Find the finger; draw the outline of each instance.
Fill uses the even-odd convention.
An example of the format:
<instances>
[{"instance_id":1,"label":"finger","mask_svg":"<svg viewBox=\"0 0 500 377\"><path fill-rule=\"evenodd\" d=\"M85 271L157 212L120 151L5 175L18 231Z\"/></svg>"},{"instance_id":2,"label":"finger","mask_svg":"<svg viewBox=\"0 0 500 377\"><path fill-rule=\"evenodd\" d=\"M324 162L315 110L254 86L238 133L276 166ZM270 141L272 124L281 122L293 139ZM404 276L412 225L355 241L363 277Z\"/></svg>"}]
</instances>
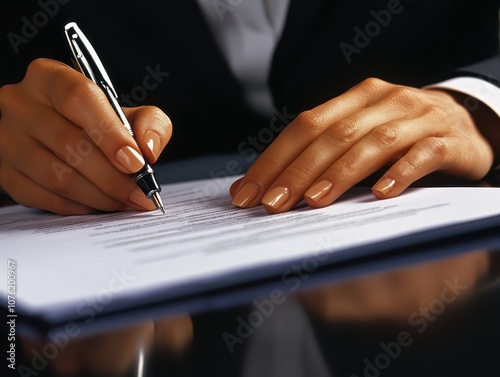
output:
<instances>
[{"instance_id":1,"label":"finger","mask_svg":"<svg viewBox=\"0 0 500 377\"><path fill-rule=\"evenodd\" d=\"M60 197L62 197L74 202L80 203L85 206L104 211L114 211L126 209L126 205L105 194L83 176L81 175L79 171L71 167L44 148L33 146L33 152L37 157L28 165L16 165L12 164L17 170L21 174L28 177L38 185Z\"/></svg>"},{"instance_id":2,"label":"finger","mask_svg":"<svg viewBox=\"0 0 500 377\"><path fill-rule=\"evenodd\" d=\"M82 215L94 213L95 209L89 207L79 203L72 201L44 188L31 179L20 173L7 167L2 167L2 177L8 177L8 179L3 179L4 187L13 200L29 208L38 208L62 215Z\"/></svg>"},{"instance_id":3,"label":"finger","mask_svg":"<svg viewBox=\"0 0 500 377\"><path fill-rule=\"evenodd\" d=\"M242 207L247 207L258 205L264 193L284 170L322 133L330 126L381 100L389 89L387 83L377 79L368 79L339 96L313 109L302 113L284 129L277 138L262 154L246 173L233 199L233 204ZM356 129L346 127L344 137L352 140L359 136Z\"/></svg>"},{"instance_id":4,"label":"finger","mask_svg":"<svg viewBox=\"0 0 500 377\"><path fill-rule=\"evenodd\" d=\"M428 137L418 142L399 160L386 172L372 188L373 193L376 197L381 199L394 197L399 195L409 186L414 182L426 175L438 170L447 170L451 165L451 161L459 157L456 152L453 138Z\"/></svg>"},{"instance_id":5,"label":"finger","mask_svg":"<svg viewBox=\"0 0 500 377\"><path fill-rule=\"evenodd\" d=\"M35 82L41 96L47 106L52 107L71 122L80 127L86 132L114 166L125 173L135 173L143 167L145 162L135 141L119 119L102 90L90 80L77 71L62 63L47 59L37 59L30 64L25 80L27 89L32 91L32 85L27 83Z\"/></svg>"},{"instance_id":6,"label":"finger","mask_svg":"<svg viewBox=\"0 0 500 377\"><path fill-rule=\"evenodd\" d=\"M238 190L240 185L243 178L240 178L231 184L229 191L230 196L234 198Z\"/></svg>"},{"instance_id":7,"label":"finger","mask_svg":"<svg viewBox=\"0 0 500 377\"><path fill-rule=\"evenodd\" d=\"M289 210L303 199L305 193L310 187L313 182L318 181L307 193L306 199L311 206L322 206L330 204L334 199L330 193L330 201L321 200L332 189L333 183L340 183L335 190L338 195L382 167L395 153L399 153L401 149L405 149L425 135L430 132L436 132L431 128L406 119L414 117L413 109L393 107L393 97L389 96L378 103L360 111L334 124L316 138L296 160L292 162L274 182L262 198L262 203L269 212L277 213ZM333 168L329 168L333 163Z\"/></svg>"},{"instance_id":8,"label":"finger","mask_svg":"<svg viewBox=\"0 0 500 377\"><path fill-rule=\"evenodd\" d=\"M430 136L439 135L430 122L425 122L425 117L413 119L398 119L375 127L355 144L311 185L304 194L305 202L314 207L321 207L331 204L347 190L408 151L413 145Z\"/></svg>"},{"instance_id":9,"label":"finger","mask_svg":"<svg viewBox=\"0 0 500 377\"><path fill-rule=\"evenodd\" d=\"M63 196L103 211L115 211L130 207L142 210L150 210L154 209L152 202L145 196L131 179L129 175L117 170L82 130L51 110L39 111L40 125L33 130L34 138L39 140L51 153L44 148L36 146L38 155L35 163L28 166L17 166L24 174L31 177L48 189L57 191ZM33 150L29 153L34 155Z\"/></svg>"},{"instance_id":10,"label":"finger","mask_svg":"<svg viewBox=\"0 0 500 377\"><path fill-rule=\"evenodd\" d=\"M137 108L124 108L124 111L134 131L135 139L147 161L150 163L156 162L162 151L169 141L172 135L172 124L170 118L162 111L158 108L153 106L145 106Z\"/></svg>"}]
</instances>

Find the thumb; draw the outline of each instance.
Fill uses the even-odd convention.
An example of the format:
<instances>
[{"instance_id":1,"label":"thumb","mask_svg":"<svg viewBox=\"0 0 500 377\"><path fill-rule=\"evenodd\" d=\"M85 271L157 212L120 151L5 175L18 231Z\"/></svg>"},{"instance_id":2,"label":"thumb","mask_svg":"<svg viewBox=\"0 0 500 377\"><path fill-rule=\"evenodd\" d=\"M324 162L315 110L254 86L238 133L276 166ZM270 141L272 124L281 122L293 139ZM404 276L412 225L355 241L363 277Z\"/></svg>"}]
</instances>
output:
<instances>
[{"instance_id":1,"label":"thumb","mask_svg":"<svg viewBox=\"0 0 500 377\"><path fill-rule=\"evenodd\" d=\"M151 106L142 106L140 107L123 109L133 129L135 139L145 158L150 163L156 162L161 153L169 141L172 135L172 124L170 119L162 110L157 107Z\"/></svg>"}]
</instances>

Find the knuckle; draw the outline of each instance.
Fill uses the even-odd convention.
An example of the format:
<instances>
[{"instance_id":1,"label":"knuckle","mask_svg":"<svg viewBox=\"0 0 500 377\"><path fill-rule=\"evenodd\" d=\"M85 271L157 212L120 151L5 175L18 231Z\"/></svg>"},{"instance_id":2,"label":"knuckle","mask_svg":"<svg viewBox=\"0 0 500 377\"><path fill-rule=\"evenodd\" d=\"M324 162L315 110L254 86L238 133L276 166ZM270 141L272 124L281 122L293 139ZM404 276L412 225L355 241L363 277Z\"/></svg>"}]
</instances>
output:
<instances>
[{"instance_id":1,"label":"knuckle","mask_svg":"<svg viewBox=\"0 0 500 377\"><path fill-rule=\"evenodd\" d=\"M397 127L394 125L381 125L376 127L372 130L372 134L376 141L381 145L385 147L393 145L397 141L398 137Z\"/></svg>"},{"instance_id":2,"label":"knuckle","mask_svg":"<svg viewBox=\"0 0 500 377\"><path fill-rule=\"evenodd\" d=\"M444 159L449 153L450 152L447 144L443 142L444 141L440 138L436 137L429 137L426 141L426 147L428 151L432 158L437 158L440 160Z\"/></svg>"},{"instance_id":3,"label":"knuckle","mask_svg":"<svg viewBox=\"0 0 500 377\"><path fill-rule=\"evenodd\" d=\"M27 104L23 103L24 99L20 98L20 88L19 84L8 84L0 87L0 120L8 114L14 115L19 110L25 111L26 105Z\"/></svg>"},{"instance_id":4,"label":"knuckle","mask_svg":"<svg viewBox=\"0 0 500 377\"><path fill-rule=\"evenodd\" d=\"M290 173L293 177L293 182L307 182L311 180L312 178L312 169L311 165L304 161L296 161L288 167L288 173Z\"/></svg>"},{"instance_id":5,"label":"knuckle","mask_svg":"<svg viewBox=\"0 0 500 377\"><path fill-rule=\"evenodd\" d=\"M302 112L298 115L294 124L296 124L299 130L303 132L308 135L316 135L322 132L324 128L324 123L323 118L320 112L310 109L312 110L307 110Z\"/></svg>"},{"instance_id":6,"label":"knuckle","mask_svg":"<svg viewBox=\"0 0 500 377\"><path fill-rule=\"evenodd\" d=\"M355 176L359 173L360 169L359 168L359 163L353 160L349 159L349 160L342 161L339 165L338 172L338 177L343 180L344 179L348 179Z\"/></svg>"},{"instance_id":7,"label":"knuckle","mask_svg":"<svg viewBox=\"0 0 500 377\"><path fill-rule=\"evenodd\" d=\"M369 77L362 81L361 86L362 86L367 89L371 90L376 89L378 89L383 86L387 85L387 82L381 79L374 77Z\"/></svg>"},{"instance_id":8,"label":"knuckle","mask_svg":"<svg viewBox=\"0 0 500 377\"><path fill-rule=\"evenodd\" d=\"M396 173L395 171L394 173L404 180L405 180L414 176L415 176L418 170L417 163L414 161L409 159L400 160L400 162L398 165Z\"/></svg>"},{"instance_id":9,"label":"knuckle","mask_svg":"<svg viewBox=\"0 0 500 377\"><path fill-rule=\"evenodd\" d=\"M0 87L0 111L4 105L9 101L9 99L13 97L15 85L5 85Z\"/></svg>"},{"instance_id":10,"label":"knuckle","mask_svg":"<svg viewBox=\"0 0 500 377\"><path fill-rule=\"evenodd\" d=\"M82 104L95 97L102 98L104 94L102 92L93 82L87 79L83 80L78 79L73 79L67 81L64 89L65 97L68 101L71 101L78 105Z\"/></svg>"},{"instance_id":11,"label":"knuckle","mask_svg":"<svg viewBox=\"0 0 500 377\"><path fill-rule=\"evenodd\" d=\"M266 191L265 190L269 185L264 179L262 172L266 172L266 176L277 178L281 172L285 169L285 166L275 159L272 154L267 153L265 150L264 152L258 159L249 169L246 173L244 181L247 182L251 182L262 190ZM242 187L240 182L240 187Z\"/></svg>"},{"instance_id":12,"label":"knuckle","mask_svg":"<svg viewBox=\"0 0 500 377\"><path fill-rule=\"evenodd\" d=\"M357 87L354 87L358 90L363 94L367 101L368 102L369 102L369 98L371 98L373 94L379 91L383 88L390 84L383 80L375 77L371 77L364 79Z\"/></svg>"},{"instance_id":13,"label":"knuckle","mask_svg":"<svg viewBox=\"0 0 500 377\"><path fill-rule=\"evenodd\" d=\"M408 87L404 86L396 86L389 91L389 95L393 102L397 103L399 107L400 106L409 108L410 107L414 107L416 103L422 101L422 96L420 96L418 91L413 88Z\"/></svg>"},{"instance_id":14,"label":"knuckle","mask_svg":"<svg viewBox=\"0 0 500 377\"><path fill-rule=\"evenodd\" d=\"M370 77L365 79L359 84L352 88L359 100L363 103L364 107L369 107L379 102L380 95L383 95L385 97L390 94L392 90L393 90L399 87L392 83L386 81L379 78L374 77Z\"/></svg>"},{"instance_id":15,"label":"knuckle","mask_svg":"<svg viewBox=\"0 0 500 377\"><path fill-rule=\"evenodd\" d=\"M116 197L117 193L121 192L124 187L124 176L117 172L116 174L111 174L107 176L105 181L99 187L101 191L108 195L112 197ZM127 177L126 183L131 182L130 178Z\"/></svg>"},{"instance_id":16,"label":"knuckle","mask_svg":"<svg viewBox=\"0 0 500 377\"><path fill-rule=\"evenodd\" d=\"M343 119L336 124L332 129L332 136L338 140L350 142L356 139L359 133L359 126L357 121L352 119Z\"/></svg>"},{"instance_id":17,"label":"knuckle","mask_svg":"<svg viewBox=\"0 0 500 377\"><path fill-rule=\"evenodd\" d=\"M103 135L109 135L114 133L117 131L116 124L113 120L108 117L102 117L99 122L99 123L96 128L95 128L91 131L92 133L93 138L97 140L101 140Z\"/></svg>"},{"instance_id":18,"label":"knuckle","mask_svg":"<svg viewBox=\"0 0 500 377\"><path fill-rule=\"evenodd\" d=\"M78 79L69 80L66 85L65 91L65 95L67 103L66 106L77 111L83 110L88 112L88 109L100 109L108 107L109 103L103 91L93 82L85 78L84 80ZM116 125L113 120L114 119L107 116L101 116L92 129L91 133L93 138L100 139L103 134L113 134L116 130Z\"/></svg>"},{"instance_id":19,"label":"knuckle","mask_svg":"<svg viewBox=\"0 0 500 377\"><path fill-rule=\"evenodd\" d=\"M440 106L436 104L431 104L427 110L427 113L431 116L433 120L439 124L444 124L448 123L451 116L450 110L442 106Z\"/></svg>"},{"instance_id":20,"label":"knuckle","mask_svg":"<svg viewBox=\"0 0 500 377\"><path fill-rule=\"evenodd\" d=\"M29 77L33 75L44 75L48 73L57 72L61 70L69 68L66 64L52 59L46 58L37 58L30 62L27 68L26 72L26 76Z\"/></svg>"},{"instance_id":21,"label":"knuckle","mask_svg":"<svg viewBox=\"0 0 500 377\"><path fill-rule=\"evenodd\" d=\"M50 60L45 58L37 58L29 63L28 68L27 66L26 76L37 75L42 74L46 71L49 70L49 64Z\"/></svg>"},{"instance_id":22,"label":"knuckle","mask_svg":"<svg viewBox=\"0 0 500 377\"><path fill-rule=\"evenodd\" d=\"M57 174L55 171L51 170L51 172L47 174L47 180L49 189L54 193L64 197L73 192L76 188L76 182L74 174L71 174L74 172L72 168L70 173L69 171L68 174Z\"/></svg>"},{"instance_id":23,"label":"knuckle","mask_svg":"<svg viewBox=\"0 0 500 377\"><path fill-rule=\"evenodd\" d=\"M89 139L82 133L76 132L71 128L66 128L55 137L56 144L59 148L60 154L68 164L74 167L82 161L83 157L88 156L91 152L93 147Z\"/></svg>"},{"instance_id":24,"label":"knuckle","mask_svg":"<svg viewBox=\"0 0 500 377\"><path fill-rule=\"evenodd\" d=\"M277 160L272 157L272 155L269 155L265 152L259 157L258 162L258 169L259 171L256 171L256 174L259 175L259 172L265 171L266 172L277 172L281 171L283 167ZM251 170L253 171L252 167Z\"/></svg>"}]
</instances>

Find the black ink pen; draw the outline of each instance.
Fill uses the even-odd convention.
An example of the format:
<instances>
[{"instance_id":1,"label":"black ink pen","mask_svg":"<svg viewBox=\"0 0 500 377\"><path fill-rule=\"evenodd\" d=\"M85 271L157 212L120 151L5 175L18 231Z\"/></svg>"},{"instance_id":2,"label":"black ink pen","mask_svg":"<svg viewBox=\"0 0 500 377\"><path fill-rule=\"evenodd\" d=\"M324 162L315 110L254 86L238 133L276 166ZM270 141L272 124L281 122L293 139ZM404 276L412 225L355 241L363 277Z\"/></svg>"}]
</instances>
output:
<instances>
[{"instance_id":1,"label":"black ink pen","mask_svg":"<svg viewBox=\"0 0 500 377\"><path fill-rule=\"evenodd\" d=\"M132 129L119 103L117 94L98 56L93 47L75 22L70 22L65 27L65 34L67 38L69 46L73 55L73 61L76 68L100 87L107 97L114 110L130 134L134 136ZM164 207L160 194L161 189L156 180L153 169L146 163L144 167L138 172L133 175L132 178L148 198L153 201L157 209L159 209L165 214Z\"/></svg>"}]
</instances>

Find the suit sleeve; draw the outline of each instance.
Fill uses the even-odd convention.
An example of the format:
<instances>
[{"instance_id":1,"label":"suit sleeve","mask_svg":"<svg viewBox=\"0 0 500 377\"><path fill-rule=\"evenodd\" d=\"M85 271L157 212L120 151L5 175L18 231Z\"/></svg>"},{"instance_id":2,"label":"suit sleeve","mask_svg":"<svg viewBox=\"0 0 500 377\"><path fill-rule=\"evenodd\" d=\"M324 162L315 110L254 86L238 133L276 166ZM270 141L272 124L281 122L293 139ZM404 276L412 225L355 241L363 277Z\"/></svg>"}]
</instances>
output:
<instances>
[{"instance_id":1,"label":"suit sleeve","mask_svg":"<svg viewBox=\"0 0 500 377\"><path fill-rule=\"evenodd\" d=\"M498 86L500 86L500 53L490 58L473 64L462 68L456 71L458 74L462 75L478 77L490 82L494 83Z\"/></svg>"},{"instance_id":2,"label":"suit sleeve","mask_svg":"<svg viewBox=\"0 0 500 377\"><path fill-rule=\"evenodd\" d=\"M500 54L492 57L486 60L461 68L456 71L456 77L432 85L426 86L432 88L439 88L451 90L463 93L471 97L471 106L474 99L479 100L489 107L500 117Z\"/></svg>"}]
</instances>

